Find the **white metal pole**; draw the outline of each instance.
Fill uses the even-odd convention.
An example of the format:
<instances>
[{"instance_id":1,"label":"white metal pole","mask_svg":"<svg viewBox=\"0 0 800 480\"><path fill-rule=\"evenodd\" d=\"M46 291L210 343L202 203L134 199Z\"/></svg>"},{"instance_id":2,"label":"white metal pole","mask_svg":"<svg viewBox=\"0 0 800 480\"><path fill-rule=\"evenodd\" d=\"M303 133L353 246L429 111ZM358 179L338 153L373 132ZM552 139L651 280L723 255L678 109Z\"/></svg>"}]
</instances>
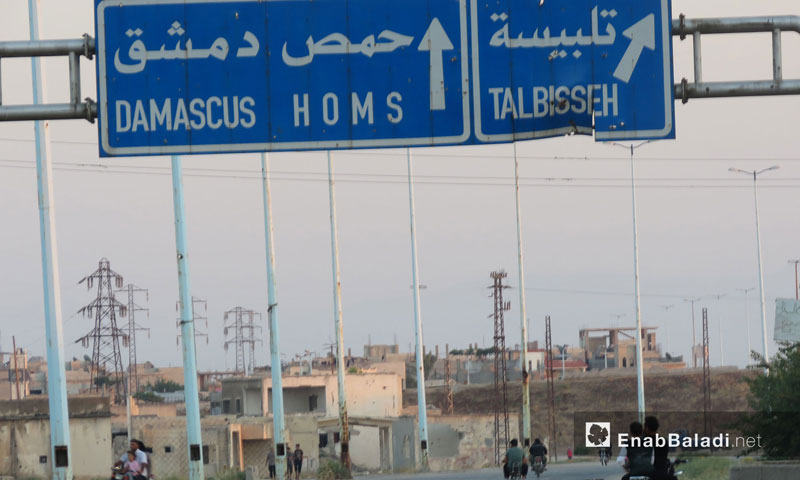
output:
<instances>
[{"instance_id":1,"label":"white metal pole","mask_svg":"<svg viewBox=\"0 0 800 480\"><path fill-rule=\"evenodd\" d=\"M339 260L338 239L336 216L335 191L335 186L333 170L333 164L330 150L327 154L331 235L332 268L334 295L334 314L337 350L337 361L338 399L341 449L341 458L342 464L349 468L350 464L349 447L349 426L346 397L345 380L345 366L343 328L343 319L341 297L341 286Z\"/></svg>"},{"instance_id":2,"label":"white metal pole","mask_svg":"<svg viewBox=\"0 0 800 480\"><path fill-rule=\"evenodd\" d=\"M757 172L753 171L753 186L755 206L756 228L756 235L758 255L759 292L760 296L760 307L762 338L762 352L764 361L767 362L769 358L767 339L766 310L765 300L764 283L762 259L762 249L760 237L759 211L758 202L757 179ZM763 372L769 376L769 370L766 366Z\"/></svg>"},{"instance_id":3,"label":"white metal pole","mask_svg":"<svg viewBox=\"0 0 800 480\"><path fill-rule=\"evenodd\" d=\"M416 362L417 388L418 415L421 462L423 470L428 470L428 452L427 411L425 388L425 377L423 357L423 337L419 291L418 263L416 239L415 210L411 150L407 148L408 181L409 191L410 226L412 267L412 278L414 311L416 346L415 358Z\"/></svg>"},{"instance_id":4,"label":"white metal pole","mask_svg":"<svg viewBox=\"0 0 800 480\"><path fill-rule=\"evenodd\" d=\"M643 378L642 326L641 315L639 276L638 239L635 181L634 146L630 145L631 178L632 207L633 227L633 251L634 255L635 293L636 336L637 392L639 421L643 423L645 414L645 402Z\"/></svg>"},{"instance_id":5,"label":"white metal pole","mask_svg":"<svg viewBox=\"0 0 800 480\"><path fill-rule=\"evenodd\" d=\"M753 288L742 289L745 294L745 318L747 337L747 343L748 347L747 354L747 360L746 365L750 365L751 355L752 350L750 329L749 310L749 297L748 293Z\"/></svg>"},{"instance_id":6,"label":"white metal pole","mask_svg":"<svg viewBox=\"0 0 800 480\"><path fill-rule=\"evenodd\" d=\"M171 159L177 260L179 285L182 353L184 372L184 385L186 412L187 454L188 454L189 480L203 480L204 476L203 468L201 428L196 358L194 321L193 316L193 302L191 294L189 273L185 211L182 176L182 162L180 156L174 155Z\"/></svg>"},{"instance_id":7,"label":"white metal pole","mask_svg":"<svg viewBox=\"0 0 800 480\"><path fill-rule=\"evenodd\" d=\"M520 358L521 362L522 382L523 442L524 447L530 445L531 437L530 392L529 387L530 373L528 369L527 353L528 335L527 327L524 270L524 263L522 241L522 225L519 178L519 165L517 153L516 142L512 142L514 157L515 189L516 223L518 254L519 294L521 337L521 353Z\"/></svg>"},{"instance_id":8,"label":"white metal pole","mask_svg":"<svg viewBox=\"0 0 800 480\"><path fill-rule=\"evenodd\" d=\"M53 480L72 480L73 477L63 345L63 332L54 208L52 170L52 163L50 153L49 122L45 121L34 121L41 253L43 282L43 297L47 358L48 401L50 420L50 456L52 468L51 472ZM33 104L46 104L44 69L40 57L31 57ZM39 0L28 0L29 14L29 28L31 41L39 41Z\"/></svg>"},{"instance_id":9,"label":"white metal pole","mask_svg":"<svg viewBox=\"0 0 800 480\"><path fill-rule=\"evenodd\" d=\"M275 458L276 474L277 480L284 480L286 471L285 446L285 425L283 399L282 378L279 345L278 305L276 295L274 239L273 232L271 202L271 189L268 153L261 153L263 206L265 221L265 232L268 296L268 314L270 339L271 373L273 420L273 443L272 447Z\"/></svg>"}]
</instances>

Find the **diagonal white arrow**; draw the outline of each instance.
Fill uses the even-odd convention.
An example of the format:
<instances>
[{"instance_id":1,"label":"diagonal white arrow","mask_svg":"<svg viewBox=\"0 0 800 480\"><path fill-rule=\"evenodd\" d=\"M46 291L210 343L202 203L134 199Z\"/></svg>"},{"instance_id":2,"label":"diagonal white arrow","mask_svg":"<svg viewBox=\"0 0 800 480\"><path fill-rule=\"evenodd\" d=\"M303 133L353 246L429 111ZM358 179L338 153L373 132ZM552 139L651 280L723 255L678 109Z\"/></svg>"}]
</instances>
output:
<instances>
[{"instance_id":1,"label":"diagonal white arrow","mask_svg":"<svg viewBox=\"0 0 800 480\"><path fill-rule=\"evenodd\" d=\"M454 47L438 19L434 18L423 37L418 47L419 51L430 51L430 110L445 110L445 105L444 83L443 72L443 51L448 50L453 50Z\"/></svg>"},{"instance_id":2,"label":"diagonal white arrow","mask_svg":"<svg viewBox=\"0 0 800 480\"><path fill-rule=\"evenodd\" d=\"M650 14L645 17L624 31L623 30L622 35L630 39L631 42L624 54L613 74L614 77L626 83L628 83L632 74L645 47L651 50L655 50L655 23L654 14Z\"/></svg>"}]
</instances>

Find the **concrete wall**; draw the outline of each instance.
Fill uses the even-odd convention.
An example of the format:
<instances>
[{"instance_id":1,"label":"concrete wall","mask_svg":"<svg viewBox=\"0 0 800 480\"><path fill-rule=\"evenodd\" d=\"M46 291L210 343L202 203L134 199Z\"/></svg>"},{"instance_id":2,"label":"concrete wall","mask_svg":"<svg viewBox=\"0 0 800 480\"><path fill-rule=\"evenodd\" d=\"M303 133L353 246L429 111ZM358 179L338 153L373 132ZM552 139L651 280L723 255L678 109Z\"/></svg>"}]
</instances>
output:
<instances>
[{"instance_id":1,"label":"concrete wall","mask_svg":"<svg viewBox=\"0 0 800 480\"><path fill-rule=\"evenodd\" d=\"M380 441L379 428L366 426L353 426L350 431L350 453L352 463L359 469L363 469L371 471L378 471L381 467L381 454L380 450L381 446Z\"/></svg>"},{"instance_id":2,"label":"concrete wall","mask_svg":"<svg viewBox=\"0 0 800 480\"><path fill-rule=\"evenodd\" d=\"M428 416L429 432L429 464L432 471L461 470L483 468L492 464L494 457L494 415L450 415L446 416ZM509 415L510 437L515 437L516 426L518 422L518 415Z\"/></svg>"},{"instance_id":3,"label":"concrete wall","mask_svg":"<svg viewBox=\"0 0 800 480\"><path fill-rule=\"evenodd\" d=\"M301 448L304 452L303 475L308 474L314 476L319 466L319 433L316 416L310 414L308 415L292 415L285 418L287 430L290 431L287 440L294 451L295 445L299 443Z\"/></svg>"},{"instance_id":4,"label":"concrete wall","mask_svg":"<svg viewBox=\"0 0 800 480\"><path fill-rule=\"evenodd\" d=\"M412 471L416 469L416 454L417 444L416 423L414 417L400 417L392 425L392 449L393 471L397 472Z\"/></svg>"},{"instance_id":5,"label":"concrete wall","mask_svg":"<svg viewBox=\"0 0 800 480\"><path fill-rule=\"evenodd\" d=\"M47 398L37 398L11 402L0 402L0 476L12 476L18 478L45 478L50 476L53 461L50 450L50 434ZM107 398L95 397L69 398L71 446L72 464L74 475L78 480L108 477L109 465L108 461L111 456L111 419Z\"/></svg>"},{"instance_id":6,"label":"concrete wall","mask_svg":"<svg viewBox=\"0 0 800 480\"><path fill-rule=\"evenodd\" d=\"M165 418L133 417L133 424L134 437L142 440L153 452L151 456L153 472L160 478L176 477L181 478L188 477L187 463L188 448L186 440L186 417ZM207 417L202 419L202 438L203 446L208 448L208 456L204 456L204 468L206 477L210 477L231 466L230 451L229 423L227 418L221 417ZM119 457L124 451L113 452L115 457ZM106 464L106 474L108 469Z\"/></svg>"}]
</instances>

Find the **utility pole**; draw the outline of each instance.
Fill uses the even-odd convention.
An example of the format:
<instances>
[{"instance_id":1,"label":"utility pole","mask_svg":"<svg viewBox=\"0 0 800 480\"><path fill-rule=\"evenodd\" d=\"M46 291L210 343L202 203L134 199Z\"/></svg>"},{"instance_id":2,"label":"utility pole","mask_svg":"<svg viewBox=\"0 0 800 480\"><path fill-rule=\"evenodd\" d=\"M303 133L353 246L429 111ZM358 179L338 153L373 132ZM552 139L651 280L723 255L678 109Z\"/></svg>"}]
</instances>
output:
<instances>
[{"instance_id":1,"label":"utility pole","mask_svg":"<svg viewBox=\"0 0 800 480\"><path fill-rule=\"evenodd\" d=\"M421 461L423 470L428 470L428 442L427 409L425 385L424 352L424 347L420 298L420 288L418 268L415 215L414 185L413 181L412 160L409 148L406 148L409 197L410 228L412 277L415 335L416 339L415 362L417 381L417 393L418 415Z\"/></svg>"},{"instance_id":2,"label":"utility pole","mask_svg":"<svg viewBox=\"0 0 800 480\"><path fill-rule=\"evenodd\" d=\"M179 284L179 299L181 351L184 370L184 385L186 412L186 437L189 480L204 480L202 447L202 429L200 418L195 336L194 300L191 294L188 254L185 207L182 176L182 158L173 154L171 161L172 185L175 229L177 269Z\"/></svg>"},{"instance_id":3,"label":"utility pole","mask_svg":"<svg viewBox=\"0 0 800 480\"><path fill-rule=\"evenodd\" d=\"M114 393L114 399L117 404L127 397L127 387L124 381L125 377L121 356L121 346L127 346L128 340L127 334L117 326L117 315L125 317L127 309L126 305L115 299L114 288L121 288L123 283L123 277L111 269L109 259L101 258L95 271L82 279L78 283L86 283L87 290L92 288L95 282L97 283L97 294L94 300L80 309L79 313L83 314L88 318L94 318L94 328L78 340L86 349L91 343L92 351L91 378L92 390L98 391L104 388L106 384L110 382ZM108 382L100 383L105 378Z\"/></svg>"},{"instance_id":4,"label":"utility pole","mask_svg":"<svg viewBox=\"0 0 800 480\"><path fill-rule=\"evenodd\" d=\"M695 347L697 346L696 339L695 307L694 309L695 302L699 301L703 299L703 297L691 297L687 298L684 298L683 301L691 304L692 331L692 343L690 355L691 355L693 364L693 368L697 368L697 361L695 353Z\"/></svg>"},{"instance_id":5,"label":"utility pole","mask_svg":"<svg viewBox=\"0 0 800 480\"><path fill-rule=\"evenodd\" d=\"M448 415L452 415L454 412L454 401L451 383L451 365L449 344L446 344L445 361L445 385L444 406L443 411Z\"/></svg>"},{"instance_id":6,"label":"utility pole","mask_svg":"<svg viewBox=\"0 0 800 480\"><path fill-rule=\"evenodd\" d=\"M255 325L254 320L256 317L260 320L262 314L240 307L236 307L224 313L224 333L226 340L224 343L224 350L227 352L229 344L234 344L236 357L236 364L235 371L243 375L247 376L252 374L255 363L255 344L262 341L255 337L255 330L261 330L260 326ZM229 334L232 334L232 338L227 340Z\"/></svg>"},{"instance_id":7,"label":"utility pole","mask_svg":"<svg viewBox=\"0 0 800 480\"><path fill-rule=\"evenodd\" d=\"M749 310L749 297L748 295L749 291L752 291L756 288L751 287L749 288L741 289L737 289L737 291L743 292L745 296L745 320L747 336L747 343L748 347L747 356L747 361L746 365L750 365L751 355L752 350L751 341L750 329Z\"/></svg>"},{"instance_id":8,"label":"utility pole","mask_svg":"<svg viewBox=\"0 0 800 480\"><path fill-rule=\"evenodd\" d=\"M794 264L795 278L795 284L796 300L800 300L800 284L798 284L798 264L800 264L800 260L788 260L789 265L790 264Z\"/></svg>"},{"instance_id":9,"label":"utility pole","mask_svg":"<svg viewBox=\"0 0 800 480\"><path fill-rule=\"evenodd\" d=\"M53 198L53 177L50 145L49 122L40 120L34 122L37 191L40 233L41 260L47 363L47 380L50 427L50 457L52 461L52 480L72 480L71 449L63 344L63 330L55 219L55 202ZM32 55L31 62L33 105L40 106L47 104L45 84L45 70L40 57ZM39 0L28 0L30 42L40 41ZM77 56L73 56L77 65Z\"/></svg>"},{"instance_id":10,"label":"utility pole","mask_svg":"<svg viewBox=\"0 0 800 480\"><path fill-rule=\"evenodd\" d=\"M546 330L545 334L546 348L547 379L548 387L549 419L550 439L550 449L553 453L556 462L557 460L557 451L556 438L557 434L555 416L555 404L554 385L553 360L552 349L551 326L550 316L545 317Z\"/></svg>"},{"instance_id":11,"label":"utility pole","mask_svg":"<svg viewBox=\"0 0 800 480\"><path fill-rule=\"evenodd\" d=\"M523 446L528 447L531 442L531 425L529 377L527 355L527 348L528 338L524 272L524 262L522 241L522 225L519 178L519 164L517 154L516 142L512 142L514 157L516 222L517 240L519 292L520 325L521 331L521 349L520 354L522 385L522 400Z\"/></svg>"},{"instance_id":12,"label":"utility pole","mask_svg":"<svg viewBox=\"0 0 800 480\"><path fill-rule=\"evenodd\" d=\"M494 407L494 423L495 463L499 465L508 443L509 427L507 381L507 371L504 326L504 312L510 309L510 302L503 300L503 289L511 288L502 282L508 276L504 270L491 272L490 276L493 280L493 284L488 287L493 291L489 298L493 298L494 312L489 318L493 318L494 328L494 397L493 401Z\"/></svg>"},{"instance_id":13,"label":"utility pole","mask_svg":"<svg viewBox=\"0 0 800 480\"><path fill-rule=\"evenodd\" d=\"M16 399L21 400L22 398L20 390L19 379L19 374L17 358L17 349L15 340L15 336L12 336L13 352L14 374L16 393Z\"/></svg>"},{"instance_id":14,"label":"utility pole","mask_svg":"<svg viewBox=\"0 0 800 480\"><path fill-rule=\"evenodd\" d=\"M265 235L268 308L267 313L269 322L271 382L273 394L272 398L273 416L273 450L276 461L276 474L277 480L284 480L286 471L285 431L285 423L283 401L282 374L279 347L278 305L276 296L275 267L275 253L273 231L271 201L271 186L268 153L261 153L263 207Z\"/></svg>"},{"instance_id":15,"label":"utility pole","mask_svg":"<svg viewBox=\"0 0 800 480\"><path fill-rule=\"evenodd\" d=\"M666 327L665 329L666 339L666 348L667 354L669 351L669 331ZM659 305L659 307L664 309L665 313L670 309L675 307L675 305L674 304L670 304L668 305Z\"/></svg>"},{"instance_id":16,"label":"utility pole","mask_svg":"<svg viewBox=\"0 0 800 480\"><path fill-rule=\"evenodd\" d=\"M330 150L327 154L328 166L330 221L333 286L334 316L336 337L337 353L338 402L341 451L341 462L349 471L350 467L349 442L349 424L347 408L345 382L345 372L346 364L344 356L343 321L341 294L341 285L339 261L338 238L336 217L335 186L333 171L333 165Z\"/></svg>"},{"instance_id":17,"label":"utility pole","mask_svg":"<svg viewBox=\"0 0 800 480\"><path fill-rule=\"evenodd\" d=\"M710 297L716 299L717 312L718 318L719 338L720 362L720 366L724 366L724 351L723 332L722 317L721 310L719 307L720 303L720 299L726 296L726 294L716 294L714 295L710 295Z\"/></svg>"}]
</instances>

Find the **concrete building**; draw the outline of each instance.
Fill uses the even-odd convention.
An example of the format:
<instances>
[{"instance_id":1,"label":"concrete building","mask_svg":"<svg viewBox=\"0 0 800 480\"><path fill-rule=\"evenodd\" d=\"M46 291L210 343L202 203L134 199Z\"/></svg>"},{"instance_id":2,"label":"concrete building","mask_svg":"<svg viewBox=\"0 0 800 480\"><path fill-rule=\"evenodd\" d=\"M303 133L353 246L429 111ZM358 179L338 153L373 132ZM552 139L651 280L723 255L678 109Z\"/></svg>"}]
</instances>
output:
<instances>
[{"instance_id":1,"label":"concrete building","mask_svg":"<svg viewBox=\"0 0 800 480\"><path fill-rule=\"evenodd\" d=\"M25 398L19 401L0 401L0 476L12 478L51 478L53 460L50 456L50 436L48 398ZM111 414L109 408L109 399L101 397L71 397L69 401L72 468L75 478L88 480L108 477L110 461L112 457L111 440Z\"/></svg>"},{"instance_id":2,"label":"concrete building","mask_svg":"<svg viewBox=\"0 0 800 480\"><path fill-rule=\"evenodd\" d=\"M589 369L596 370L607 368L631 368L635 367L636 351L636 329L632 327L610 327L608 328L593 328L581 329L579 333L580 341L580 347L583 351L583 360L589 365ZM645 369L657 365L666 369L685 368L682 357L662 356L660 348L656 340L656 327L642 327L641 335L642 351Z\"/></svg>"},{"instance_id":3,"label":"concrete building","mask_svg":"<svg viewBox=\"0 0 800 480\"><path fill-rule=\"evenodd\" d=\"M402 409L402 381L400 376L394 373L360 373L346 375L346 391L348 403L348 410L351 415L377 418L399 416ZM337 376L329 373L321 373L303 376L283 376L284 408L286 414L310 413L319 416L338 416L338 385ZM223 379L221 396L222 414L265 416L271 414L271 377L231 377Z\"/></svg>"}]
</instances>

